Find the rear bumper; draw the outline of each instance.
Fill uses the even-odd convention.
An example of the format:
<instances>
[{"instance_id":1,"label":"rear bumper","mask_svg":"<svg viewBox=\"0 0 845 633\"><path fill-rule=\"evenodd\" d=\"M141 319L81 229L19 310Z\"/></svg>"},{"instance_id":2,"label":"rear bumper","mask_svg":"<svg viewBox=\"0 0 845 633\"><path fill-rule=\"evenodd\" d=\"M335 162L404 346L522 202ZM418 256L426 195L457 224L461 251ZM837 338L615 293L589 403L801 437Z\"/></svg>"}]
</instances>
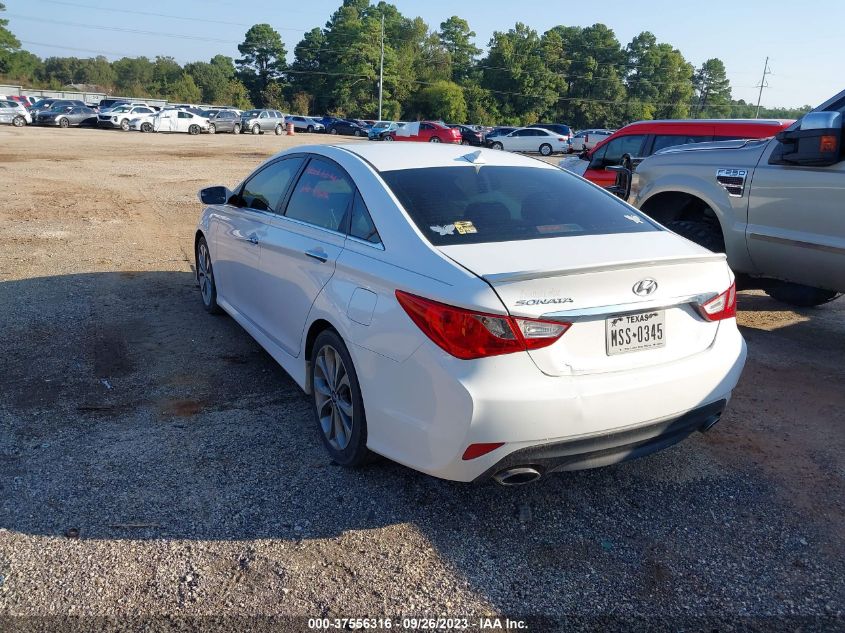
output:
<instances>
[{"instance_id":1,"label":"rear bumper","mask_svg":"<svg viewBox=\"0 0 845 633\"><path fill-rule=\"evenodd\" d=\"M525 465L524 458L546 470L591 468L645 455L675 443L707 423L708 417L722 411L739 379L746 359L746 346L734 322L723 322L710 348L691 357L651 367L589 375L551 376L542 373L527 354L512 354L465 362L451 357L427 341L407 359L399 363L356 346L351 349L367 407L368 445L373 451L418 470L445 479L468 482L484 478L508 465ZM463 461L463 451L474 443L505 443L484 456Z\"/></svg>"},{"instance_id":2,"label":"rear bumper","mask_svg":"<svg viewBox=\"0 0 845 633\"><path fill-rule=\"evenodd\" d=\"M500 471L514 467L532 467L542 475L555 472L595 468L619 463L646 456L677 444L694 432L707 430L719 420L727 404L727 400L723 399L690 411L673 419L616 431L607 434L570 441L564 441L521 449L509 454L476 478L476 482L485 481Z\"/></svg>"}]
</instances>

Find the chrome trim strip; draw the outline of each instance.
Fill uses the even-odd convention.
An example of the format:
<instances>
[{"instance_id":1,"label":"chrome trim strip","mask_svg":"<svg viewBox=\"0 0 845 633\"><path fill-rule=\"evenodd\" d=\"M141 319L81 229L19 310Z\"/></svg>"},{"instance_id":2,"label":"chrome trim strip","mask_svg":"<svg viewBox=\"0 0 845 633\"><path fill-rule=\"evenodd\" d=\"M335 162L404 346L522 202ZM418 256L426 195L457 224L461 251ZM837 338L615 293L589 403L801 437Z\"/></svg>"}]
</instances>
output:
<instances>
[{"instance_id":1,"label":"chrome trim strip","mask_svg":"<svg viewBox=\"0 0 845 633\"><path fill-rule=\"evenodd\" d=\"M609 316L622 316L647 311L665 309L687 304L694 304L701 305L716 297L719 293L709 293L676 297L656 300L601 306L571 310L560 311L543 314L540 318L554 321L573 322Z\"/></svg>"},{"instance_id":2,"label":"chrome trim strip","mask_svg":"<svg viewBox=\"0 0 845 633\"><path fill-rule=\"evenodd\" d=\"M382 251L386 250L382 242L376 243L369 242L360 238L351 235L347 235L347 240L373 248Z\"/></svg>"},{"instance_id":3,"label":"chrome trim strip","mask_svg":"<svg viewBox=\"0 0 845 633\"><path fill-rule=\"evenodd\" d=\"M334 235L344 238L348 237L345 233L319 226L283 215L275 215L276 218L302 226L317 230Z\"/></svg>"},{"instance_id":4,"label":"chrome trim strip","mask_svg":"<svg viewBox=\"0 0 845 633\"><path fill-rule=\"evenodd\" d=\"M768 235L764 235L759 233L749 232L749 237L753 239L782 244L797 246L841 255L845 255L845 248L785 238Z\"/></svg>"}]
</instances>

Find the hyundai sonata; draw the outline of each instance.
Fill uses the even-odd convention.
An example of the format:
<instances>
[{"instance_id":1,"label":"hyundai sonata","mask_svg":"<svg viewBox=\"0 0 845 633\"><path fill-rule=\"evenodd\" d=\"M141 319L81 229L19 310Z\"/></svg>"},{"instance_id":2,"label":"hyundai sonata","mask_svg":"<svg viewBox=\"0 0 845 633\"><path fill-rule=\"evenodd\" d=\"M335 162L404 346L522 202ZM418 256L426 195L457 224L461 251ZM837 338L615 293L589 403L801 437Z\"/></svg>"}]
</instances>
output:
<instances>
[{"instance_id":1,"label":"hyundai sonata","mask_svg":"<svg viewBox=\"0 0 845 633\"><path fill-rule=\"evenodd\" d=\"M316 428L331 458L342 465L360 465L375 453L437 477L461 481L495 480L507 484L526 483L552 472L608 465L658 451L718 422L745 363L746 347L736 326L736 285L723 255L711 253L672 233L602 189L547 163L515 154L445 145L403 145L389 143L305 146L285 151L266 161L233 190L220 186L201 190L204 207L195 236L196 271L204 307L210 312L226 311L273 356L311 398Z\"/></svg>"}]
</instances>

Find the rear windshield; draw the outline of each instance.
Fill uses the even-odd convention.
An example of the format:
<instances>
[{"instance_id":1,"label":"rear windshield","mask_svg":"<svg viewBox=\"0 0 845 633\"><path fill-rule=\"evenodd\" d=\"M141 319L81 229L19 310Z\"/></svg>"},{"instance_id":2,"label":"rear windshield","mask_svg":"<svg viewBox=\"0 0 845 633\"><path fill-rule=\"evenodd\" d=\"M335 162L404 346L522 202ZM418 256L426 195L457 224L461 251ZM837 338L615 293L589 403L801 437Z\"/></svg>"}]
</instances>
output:
<instances>
[{"instance_id":1,"label":"rear windshield","mask_svg":"<svg viewBox=\"0 0 845 633\"><path fill-rule=\"evenodd\" d=\"M558 169L505 166L465 167L435 167L382 172L381 175L421 231L434 246L538 239L571 236L659 231L658 226L628 206L575 176Z\"/></svg>"}]
</instances>

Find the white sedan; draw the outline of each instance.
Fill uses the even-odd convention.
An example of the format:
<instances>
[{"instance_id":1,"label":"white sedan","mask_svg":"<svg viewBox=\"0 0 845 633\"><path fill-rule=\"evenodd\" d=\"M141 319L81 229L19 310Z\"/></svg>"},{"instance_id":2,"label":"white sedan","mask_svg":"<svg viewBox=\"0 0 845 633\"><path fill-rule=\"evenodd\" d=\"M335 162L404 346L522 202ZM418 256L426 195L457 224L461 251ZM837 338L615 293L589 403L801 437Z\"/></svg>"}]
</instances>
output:
<instances>
[{"instance_id":1,"label":"white sedan","mask_svg":"<svg viewBox=\"0 0 845 633\"><path fill-rule=\"evenodd\" d=\"M746 348L736 325L736 283L723 255L711 253L662 227L612 195L556 167L526 157L485 149L467 153L467 147L422 144L409 154L401 144L366 144L299 146L268 159L233 190L220 186L200 190L203 209L195 234L196 271L203 304L210 313L226 311L273 356L311 398L317 428L331 458L344 466L360 465L375 453L437 477L466 482L493 479L504 484L525 484L551 472L607 465L655 452L714 425L722 415L744 365Z\"/></svg>"},{"instance_id":2,"label":"white sedan","mask_svg":"<svg viewBox=\"0 0 845 633\"><path fill-rule=\"evenodd\" d=\"M555 153L566 153L570 151L568 139L552 131L541 128L520 128L504 136L500 136L490 145L493 149L517 152L530 152L539 153L544 156L549 156Z\"/></svg>"},{"instance_id":3,"label":"white sedan","mask_svg":"<svg viewBox=\"0 0 845 633\"><path fill-rule=\"evenodd\" d=\"M194 135L209 131L209 122L207 118L183 110L169 109L133 119L129 125L130 129L145 132L182 132Z\"/></svg>"}]
</instances>

